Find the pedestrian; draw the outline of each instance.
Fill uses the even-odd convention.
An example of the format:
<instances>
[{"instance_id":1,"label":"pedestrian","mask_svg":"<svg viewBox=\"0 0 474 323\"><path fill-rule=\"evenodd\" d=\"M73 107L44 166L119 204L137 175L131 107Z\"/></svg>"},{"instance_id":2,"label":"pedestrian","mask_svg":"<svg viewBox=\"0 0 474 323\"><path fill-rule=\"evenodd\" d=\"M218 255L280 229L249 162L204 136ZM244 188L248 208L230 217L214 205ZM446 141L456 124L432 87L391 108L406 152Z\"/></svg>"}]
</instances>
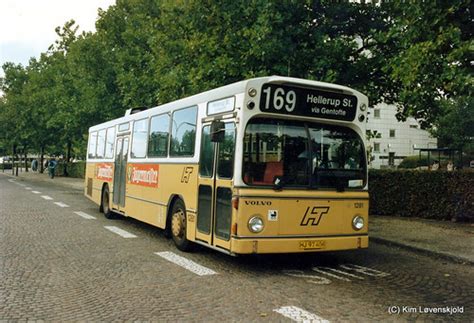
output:
<instances>
[{"instance_id":1,"label":"pedestrian","mask_svg":"<svg viewBox=\"0 0 474 323\"><path fill-rule=\"evenodd\" d=\"M447 165L447 171L449 172L453 171L454 167L454 165L452 161L450 160Z\"/></svg>"},{"instance_id":2,"label":"pedestrian","mask_svg":"<svg viewBox=\"0 0 474 323\"><path fill-rule=\"evenodd\" d=\"M49 162L48 165L48 170L50 178L53 179L55 175L55 171L57 164L57 162L54 157L52 157Z\"/></svg>"},{"instance_id":3,"label":"pedestrian","mask_svg":"<svg viewBox=\"0 0 474 323\"><path fill-rule=\"evenodd\" d=\"M32 162L31 166L32 170L33 171L37 171L38 165L38 163L37 159L33 159Z\"/></svg>"}]
</instances>

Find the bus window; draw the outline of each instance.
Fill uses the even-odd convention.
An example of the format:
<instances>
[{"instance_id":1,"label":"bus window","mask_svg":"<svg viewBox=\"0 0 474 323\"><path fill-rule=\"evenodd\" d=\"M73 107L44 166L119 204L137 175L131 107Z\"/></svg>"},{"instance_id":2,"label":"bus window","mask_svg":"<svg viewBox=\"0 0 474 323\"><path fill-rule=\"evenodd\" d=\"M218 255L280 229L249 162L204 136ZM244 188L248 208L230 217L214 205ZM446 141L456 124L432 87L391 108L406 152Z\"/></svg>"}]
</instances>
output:
<instances>
[{"instance_id":1,"label":"bus window","mask_svg":"<svg viewBox=\"0 0 474 323\"><path fill-rule=\"evenodd\" d=\"M88 158L95 158L96 156L97 138L97 132L94 132L90 133L89 141Z\"/></svg>"},{"instance_id":2,"label":"bus window","mask_svg":"<svg viewBox=\"0 0 474 323\"><path fill-rule=\"evenodd\" d=\"M316 188L322 187L329 188L352 188L363 187L366 180L366 171L364 149L362 141L355 131L345 127L292 121L265 119L256 118L250 121L247 127L244 139L245 144L243 173L245 182L250 185L273 185L276 178L282 179L285 186L309 187Z\"/></svg>"},{"instance_id":3,"label":"bus window","mask_svg":"<svg viewBox=\"0 0 474 323\"><path fill-rule=\"evenodd\" d=\"M202 133L201 146L201 155L200 168L199 172L202 177L212 177L213 173L214 155L214 149L215 145L211 142L210 137L210 126L208 125L203 127Z\"/></svg>"},{"instance_id":4,"label":"bus window","mask_svg":"<svg viewBox=\"0 0 474 323\"><path fill-rule=\"evenodd\" d=\"M129 122L125 123L123 123L119 125L119 129L118 130L119 132L128 131L129 129Z\"/></svg>"},{"instance_id":5,"label":"bus window","mask_svg":"<svg viewBox=\"0 0 474 323\"><path fill-rule=\"evenodd\" d=\"M230 179L233 177L233 173L235 138L235 123L225 123L225 134L224 141L219 144L219 149L218 166L217 173L220 178Z\"/></svg>"},{"instance_id":6,"label":"bus window","mask_svg":"<svg viewBox=\"0 0 474 323\"><path fill-rule=\"evenodd\" d=\"M99 158L104 158L105 152L106 129L105 129L98 131L97 144L97 152L96 157Z\"/></svg>"},{"instance_id":7,"label":"bus window","mask_svg":"<svg viewBox=\"0 0 474 323\"><path fill-rule=\"evenodd\" d=\"M195 137L196 131L197 107L195 106L193 107L187 108L180 110L174 112L172 119L172 132L170 155L173 156L194 156Z\"/></svg>"},{"instance_id":8,"label":"bus window","mask_svg":"<svg viewBox=\"0 0 474 323\"><path fill-rule=\"evenodd\" d=\"M106 141L105 150L105 158L113 158L113 154L115 137L115 127L111 127L107 129Z\"/></svg>"},{"instance_id":9,"label":"bus window","mask_svg":"<svg viewBox=\"0 0 474 323\"><path fill-rule=\"evenodd\" d=\"M150 132L148 144L148 157L166 157L168 152L169 132L169 124L170 118L168 114L162 114L164 115L155 116L151 118L150 125Z\"/></svg>"},{"instance_id":10,"label":"bus window","mask_svg":"<svg viewBox=\"0 0 474 323\"><path fill-rule=\"evenodd\" d=\"M142 158L146 157L147 145L147 135L148 131L147 130L148 124L147 119L142 119L134 122L133 133L131 152L131 158Z\"/></svg>"}]
</instances>

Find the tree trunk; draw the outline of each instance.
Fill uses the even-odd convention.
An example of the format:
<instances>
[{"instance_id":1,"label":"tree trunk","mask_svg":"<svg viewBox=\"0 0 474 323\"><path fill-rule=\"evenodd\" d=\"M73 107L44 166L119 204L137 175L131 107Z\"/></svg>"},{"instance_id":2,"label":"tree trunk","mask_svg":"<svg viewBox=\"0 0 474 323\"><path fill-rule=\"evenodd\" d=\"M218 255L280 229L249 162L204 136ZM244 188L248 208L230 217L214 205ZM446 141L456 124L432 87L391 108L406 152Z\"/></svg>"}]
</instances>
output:
<instances>
[{"instance_id":1,"label":"tree trunk","mask_svg":"<svg viewBox=\"0 0 474 323\"><path fill-rule=\"evenodd\" d=\"M12 175L15 175L15 161L16 149L16 145L13 145L12 148L12 160L11 158L12 166Z\"/></svg>"},{"instance_id":2,"label":"tree trunk","mask_svg":"<svg viewBox=\"0 0 474 323\"><path fill-rule=\"evenodd\" d=\"M72 144L71 142L67 142L67 147L66 158L63 169L64 174L67 178L68 174L67 166L68 164L71 156L71 152Z\"/></svg>"},{"instance_id":3,"label":"tree trunk","mask_svg":"<svg viewBox=\"0 0 474 323\"><path fill-rule=\"evenodd\" d=\"M41 146L40 151L40 173L42 174L44 171L44 146Z\"/></svg>"},{"instance_id":4,"label":"tree trunk","mask_svg":"<svg viewBox=\"0 0 474 323\"><path fill-rule=\"evenodd\" d=\"M28 169L28 162L26 148L24 153L25 161L25 172L26 172L30 171Z\"/></svg>"},{"instance_id":5,"label":"tree trunk","mask_svg":"<svg viewBox=\"0 0 474 323\"><path fill-rule=\"evenodd\" d=\"M69 142L67 144L67 151L66 162L69 162L71 157L72 145L72 144L73 143Z\"/></svg>"}]
</instances>

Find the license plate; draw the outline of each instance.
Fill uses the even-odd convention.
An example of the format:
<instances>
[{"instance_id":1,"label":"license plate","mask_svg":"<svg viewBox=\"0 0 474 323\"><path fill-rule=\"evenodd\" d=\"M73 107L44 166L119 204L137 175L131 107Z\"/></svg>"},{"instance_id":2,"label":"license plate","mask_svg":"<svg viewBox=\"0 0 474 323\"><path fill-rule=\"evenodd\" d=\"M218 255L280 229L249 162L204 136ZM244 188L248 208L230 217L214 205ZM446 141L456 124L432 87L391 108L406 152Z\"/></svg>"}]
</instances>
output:
<instances>
[{"instance_id":1,"label":"license plate","mask_svg":"<svg viewBox=\"0 0 474 323\"><path fill-rule=\"evenodd\" d=\"M299 248L300 250L325 249L326 247L326 241L324 240L307 240L305 241L300 241L299 244Z\"/></svg>"}]
</instances>

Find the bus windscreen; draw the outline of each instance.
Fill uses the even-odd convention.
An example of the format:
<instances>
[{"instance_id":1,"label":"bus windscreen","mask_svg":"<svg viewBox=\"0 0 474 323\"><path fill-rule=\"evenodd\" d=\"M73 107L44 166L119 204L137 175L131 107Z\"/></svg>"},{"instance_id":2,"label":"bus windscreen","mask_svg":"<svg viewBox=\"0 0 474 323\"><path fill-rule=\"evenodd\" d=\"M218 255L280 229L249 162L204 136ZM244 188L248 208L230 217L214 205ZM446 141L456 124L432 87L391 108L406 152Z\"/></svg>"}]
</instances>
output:
<instances>
[{"instance_id":1,"label":"bus windscreen","mask_svg":"<svg viewBox=\"0 0 474 323\"><path fill-rule=\"evenodd\" d=\"M365 186L366 178L366 161L362 139L355 131L346 127L315 123L263 118L255 118L248 123L245 133L244 144L243 179L246 184L254 186L264 186L280 184L286 187L327 188L343 189L348 188L361 188Z\"/></svg>"}]
</instances>

